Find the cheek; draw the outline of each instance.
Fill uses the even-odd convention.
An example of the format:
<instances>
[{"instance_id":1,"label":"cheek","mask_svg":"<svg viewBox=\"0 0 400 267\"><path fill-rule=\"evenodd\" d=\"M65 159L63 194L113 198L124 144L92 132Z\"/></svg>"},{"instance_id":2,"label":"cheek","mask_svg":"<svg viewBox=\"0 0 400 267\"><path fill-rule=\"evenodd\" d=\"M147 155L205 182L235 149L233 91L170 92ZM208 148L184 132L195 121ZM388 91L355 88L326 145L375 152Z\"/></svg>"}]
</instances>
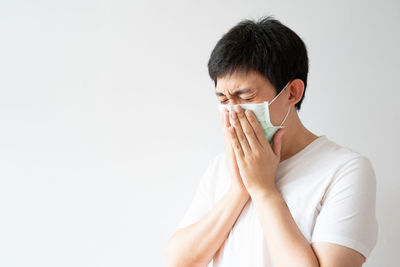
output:
<instances>
[{"instance_id":1,"label":"cheek","mask_svg":"<svg viewBox=\"0 0 400 267\"><path fill-rule=\"evenodd\" d=\"M269 110L270 114L270 120L273 126L279 126L282 122L286 115L288 111L286 108L286 110L282 107L277 107L279 106L271 107L274 106L275 102L274 103L274 104L270 106Z\"/></svg>"}]
</instances>

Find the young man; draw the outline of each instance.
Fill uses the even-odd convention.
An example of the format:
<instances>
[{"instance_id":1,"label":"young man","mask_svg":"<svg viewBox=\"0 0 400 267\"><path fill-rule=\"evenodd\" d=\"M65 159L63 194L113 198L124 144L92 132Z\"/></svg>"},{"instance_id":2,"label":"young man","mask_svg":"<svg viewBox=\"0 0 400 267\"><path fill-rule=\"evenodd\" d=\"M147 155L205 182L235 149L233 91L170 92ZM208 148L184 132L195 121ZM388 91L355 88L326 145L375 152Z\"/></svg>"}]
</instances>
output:
<instances>
[{"instance_id":1,"label":"young man","mask_svg":"<svg viewBox=\"0 0 400 267\"><path fill-rule=\"evenodd\" d=\"M298 115L307 85L308 61L306 47L297 34L270 16L256 21L244 20L227 32L215 46L208 63L209 73L216 85L216 94L220 101L225 145L225 151L212 159L199 184L192 202L177 230L169 241L166 251L167 266L204 266L211 265L221 267L312 266L329 266L353 267L362 266L376 244L378 228L375 213L376 178L370 161L365 157L328 139L325 135L318 136L307 129L302 123ZM268 126L268 122L275 126L284 125L277 131Z\"/></svg>"}]
</instances>

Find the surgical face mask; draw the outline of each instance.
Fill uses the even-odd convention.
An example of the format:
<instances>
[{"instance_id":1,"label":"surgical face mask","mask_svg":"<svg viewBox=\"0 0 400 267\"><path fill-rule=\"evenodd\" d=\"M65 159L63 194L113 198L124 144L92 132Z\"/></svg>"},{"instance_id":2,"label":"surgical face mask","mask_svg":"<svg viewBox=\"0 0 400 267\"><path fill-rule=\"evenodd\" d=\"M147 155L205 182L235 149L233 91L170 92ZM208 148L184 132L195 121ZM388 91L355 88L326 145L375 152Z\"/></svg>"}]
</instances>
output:
<instances>
[{"instance_id":1,"label":"surgical face mask","mask_svg":"<svg viewBox=\"0 0 400 267\"><path fill-rule=\"evenodd\" d=\"M288 86L289 82L285 86L281 91L281 92L274 97L270 102L266 101L262 103L250 104L238 104L245 110L252 110L255 115L268 142L271 142L272 138L279 128L284 128L283 124L285 121L290 111L290 105L287 112L280 125L276 126L272 125L270 118L269 111L269 107L279 96L286 88ZM220 112L222 113L224 108L226 108L230 111L234 110L235 105L228 105L220 104L219 107ZM229 116L230 125L231 123L231 117Z\"/></svg>"}]
</instances>

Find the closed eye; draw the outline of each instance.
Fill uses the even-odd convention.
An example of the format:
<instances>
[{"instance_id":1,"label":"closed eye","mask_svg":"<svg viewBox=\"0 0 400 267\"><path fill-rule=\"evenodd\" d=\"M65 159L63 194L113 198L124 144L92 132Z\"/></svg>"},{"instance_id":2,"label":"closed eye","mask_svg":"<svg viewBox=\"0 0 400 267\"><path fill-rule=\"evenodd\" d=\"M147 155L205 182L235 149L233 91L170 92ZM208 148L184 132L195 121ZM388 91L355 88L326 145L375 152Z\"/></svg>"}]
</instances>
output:
<instances>
[{"instance_id":1,"label":"closed eye","mask_svg":"<svg viewBox=\"0 0 400 267\"><path fill-rule=\"evenodd\" d=\"M252 98L248 99L242 99L243 101L248 102L252 101L254 99ZM228 100L229 99L219 102L222 104L225 104Z\"/></svg>"}]
</instances>

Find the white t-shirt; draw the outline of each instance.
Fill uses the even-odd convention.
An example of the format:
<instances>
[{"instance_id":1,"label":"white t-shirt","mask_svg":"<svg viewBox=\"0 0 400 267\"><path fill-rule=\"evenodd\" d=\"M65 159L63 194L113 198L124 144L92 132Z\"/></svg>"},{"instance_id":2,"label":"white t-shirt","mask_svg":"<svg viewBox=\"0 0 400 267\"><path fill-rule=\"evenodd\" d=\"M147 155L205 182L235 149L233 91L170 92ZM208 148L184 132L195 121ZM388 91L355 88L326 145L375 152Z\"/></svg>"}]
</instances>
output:
<instances>
[{"instance_id":1,"label":"white t-shirt","mask_svg":"<svg viewBox=\"0 0 400 267\"><path fill-rule=\"evenodd\" d=\"M297 225L309 243L321 241L334 243L351 248L368 257L377 242L378 226L375 213L376 187L376 180L374 171L369 159L348 148L339 145L322 135L316 139L299 152L279 164L275 180L276 186L284 198ZM275 266L269 252L262 228L250 198L231 230L228 236L208 266L221 267L249 266L256 267L270 267ZM202 218L223 196L227 192L231 182L226 156L224 151L211 160L198 185L197 190L189 207L177 228L184 227L194 223Z\"/></svg>"}]
</instances>

